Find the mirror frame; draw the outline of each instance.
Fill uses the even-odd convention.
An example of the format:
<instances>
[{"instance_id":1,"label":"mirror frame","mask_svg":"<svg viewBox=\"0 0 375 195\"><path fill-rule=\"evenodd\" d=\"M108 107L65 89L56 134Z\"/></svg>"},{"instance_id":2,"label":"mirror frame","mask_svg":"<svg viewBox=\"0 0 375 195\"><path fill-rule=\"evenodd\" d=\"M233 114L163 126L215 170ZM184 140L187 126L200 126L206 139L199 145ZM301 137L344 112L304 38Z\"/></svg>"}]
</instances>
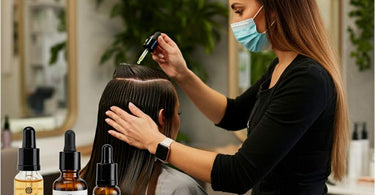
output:
<instances>
[{"instance_id":1,"label":"mirror frame","mask_svg":"<svg viewBox=\"0 0 375 195\"><path fill-rule=\"evenodd\" d=\"M66 17L67 39L67 83L67 115L63 123L60 127L50 130L36 131L36 137L44 137L55 136L63 134L66 130L71 128L75 124L77 117L77 4L76 0L66 0ZM19 26L18 24L19 39L18 44L19 48L20 60L20 101L22 112L26 114L26 109L27 103L25 98L25 72L24 74L25 66L25 53L24 42L25 44L24 35L24 6L25 0L16 0L17 5L19 10L18 12ZM18 140L22 138L22 132L12 134L12 139Z\"/></svg>"},{"instance_id":2,"label":"mirror frame","mask_svg":"<svg viewBox=\"0 0 375 195\"><path fill-rule=\"evenodd\" d=\"M228 29L228 96L233 99L239 95L238 80L238 51L242 46L238 43L233 34L231 27L231 23L233 15L230 5L228 7L229 12ZM332 34L329 34L331 40L337 53L338 61L342 66L342 41L341 43L342 37L342 0L330 0L331 5L330 10L331 11L329 21L331 26L333 26ZM247 139L247 134L242 132L247 130L245 129L237 131L234 131L235 136L242 142Z\"/></svg>"}]
</instances>

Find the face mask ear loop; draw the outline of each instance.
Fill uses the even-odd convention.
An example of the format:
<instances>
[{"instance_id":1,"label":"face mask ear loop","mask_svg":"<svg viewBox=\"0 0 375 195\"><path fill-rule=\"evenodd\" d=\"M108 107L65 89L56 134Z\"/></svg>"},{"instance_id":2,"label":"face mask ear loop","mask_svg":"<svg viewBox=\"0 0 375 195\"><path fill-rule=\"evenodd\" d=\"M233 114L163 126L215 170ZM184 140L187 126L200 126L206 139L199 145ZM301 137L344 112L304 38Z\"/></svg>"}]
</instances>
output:
<instances>
[{"instance_id":1,"label":"face mask ear loop","mask_svg":"<svg viewBox=\"0 0 375 195\"><path fill-rule=\"evenodd\" d=\"M263 8L263 5L262 5L254 16L253 19L253 21L260 12Z\"/></svg>"},{"instance_id":2,"label":"face mask ear loop","mask_svg":"<svg viewBox=\"0 0 375 195\"><path fill-rule=\"evenodd\" d=\"M276 21L275 19L271 24L270 27L272 27ZM266 30L262 33L265 33L269 30Z\"/></svg>"}]
</instances>

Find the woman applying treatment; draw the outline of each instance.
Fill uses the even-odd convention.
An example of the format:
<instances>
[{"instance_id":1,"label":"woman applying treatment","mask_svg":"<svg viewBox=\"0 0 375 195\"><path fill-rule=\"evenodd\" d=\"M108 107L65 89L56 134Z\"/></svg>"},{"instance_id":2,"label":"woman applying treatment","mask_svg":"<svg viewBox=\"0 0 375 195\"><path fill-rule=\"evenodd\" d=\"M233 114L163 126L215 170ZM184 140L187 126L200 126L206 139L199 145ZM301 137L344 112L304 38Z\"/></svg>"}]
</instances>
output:
<instances>
[{"instance_id":1,"label":"woman applying treatment","mask_svg":"<svg viewBox=\"0 0 375 195\"><path fill-rule=\"evenodd\" d=\"M118 163L119 186L121 190L121 194L150 194L165 195L178 193L179 194L206 194L203 189L190 177L185 174L167 166L156 160L154 155L150 154L147 150L141 150L131 146L130 145L111 136L107 132L111 127L105 123L105 113L113 104L126 110L129 102L134 102L148 114L151 118L157 124L157 128L163 135L172 139L176 138L180 124L180 120L178 115L179 103L175 89L173 85L162 71L143 66L122 64L116 68L113 79L109 82L104 90L99 103L97 126L90 160L86 166L80 173L89 186L90 194L95 185L96 164L99 163L101 158L100 153L102 145L110 143L113 147L113 152L114 162Z\"/></svg>"},{"instance_id":2,"label":"woman applying treatment","mask_svg":"<svg viewBox=\"0 0 375 195\"><path fill-rule=\"evenodd\" d=\"M109 118L105 121L115 129L108 132L113 136L138 148L146 149L160 159L165 160L190 175L211 183L214 190L243 193L252 188L252 194L259 195L294 194L315 195L327 193L326 180L331 173L336 180L344 178L346 159L346 148L348 136L348 112L341 72L333 51L323 26L315 0L229 0L230 5L234 13L232 29L237 40L251 51L256 52L271 46L277 57L270 65L268 71L250 88L235 99L228 98L205 85L187 66L176 44L165 33L158 38L159 45L153 54L153 58L168 76L174 79L204 115L218 126L228 130L248 129L248 135L242 146L235 155L224 155L192 148L176 142L164 144L169 139L157 131L157 126L143 110L135 103L129 103L129 113L113 105L107 113Z\"/></svg>"}]
</instances>

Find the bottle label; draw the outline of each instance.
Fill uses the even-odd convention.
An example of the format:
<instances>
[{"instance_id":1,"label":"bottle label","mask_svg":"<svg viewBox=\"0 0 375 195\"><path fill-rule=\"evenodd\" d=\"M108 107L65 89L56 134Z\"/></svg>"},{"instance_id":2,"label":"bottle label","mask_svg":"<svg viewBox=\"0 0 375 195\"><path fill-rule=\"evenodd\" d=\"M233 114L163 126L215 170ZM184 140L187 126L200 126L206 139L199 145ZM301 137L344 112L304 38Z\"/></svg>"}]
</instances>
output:
<instances>
[{"instance_id":1,"label":"bottle label","mask_svg":"<svg viewBox=\"0 0 375 195\"><path fill-rule=\"evenodd\" d=\"M14 183L14 195L43 195L43 180L31 181L27 181L15 180Z\"/></svg>"},{"instance_id":2,"label":"bottle label","mask_svg":"<svg viewBox=\"0 0 375 195\"><path fill-rule=\"evenodd\" d=\"M73 191L61 191L53 190L53 195L86 195L88 194L87 190Z\"/></svg>"}]
</instances>

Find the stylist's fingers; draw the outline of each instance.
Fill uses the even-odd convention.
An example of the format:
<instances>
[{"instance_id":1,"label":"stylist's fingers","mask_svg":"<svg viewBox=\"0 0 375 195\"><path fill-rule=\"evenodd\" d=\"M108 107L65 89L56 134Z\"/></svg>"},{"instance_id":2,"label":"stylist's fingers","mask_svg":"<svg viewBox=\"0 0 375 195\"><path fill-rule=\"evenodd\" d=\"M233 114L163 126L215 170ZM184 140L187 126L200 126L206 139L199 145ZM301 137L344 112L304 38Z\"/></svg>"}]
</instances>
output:
<instances>
[{"instance_id":1,"label":"stylist's fingers","mask_svg":"<svg viewBox=\"0 0 375 195\"><path fill-rule=\"evenodd\" d=\"M166 59L164 58L159 57L159 56L154 55L153 54L152 59L158 63L159 64L161 64L166 63Z\"/></svg>"},{"instance_id":2,"label":"stylist's fingers","mask_svg":"<svg viewBox=\"0 0 375 195\"><path fill-rule=\"evenodd\" d=\"M108 133L112 136L120 140L128 143L129 141L129 140L127 136L119 132L113 130L109 130Z\"/></svg>"},{"instance_id":3,"label":"stylist's fingers","mask_svg":"<svg viewBox=\"0 0 375 195\"><path fill-rule=\"evenodd\" d=\"M120 116L113 112L109 110L105 112L105 114L117 123L123 126L124 128L126 125L125 122L126 124L125 120L120 117Z\"/></svg>"},{"instance_id":4,"label":"stylist's fingers","mask_svg":"<svg viewBox=\"0 0 375 195\"><path fill-rule=\"evenodd\" d=\"M108 118L105 120L107 123L108 124L120 132L126 135L128 135L128 132L133 128L131 123L128 122L123 120L117 115L111 111L107 111L106 114L111 118ZM134 117L133 115L132 117Z\"/></svg>"},{"instance_id":5,"label":"stylist's fingers","mask_svg":"<svg viewBox=\"0 0 375 195\"><path fill-rule=\"evenodd\" d=\"M149 118L150 117L146 114L132 103L130 101L129 104L129 109L131 112L133 114L138 117L145 119Z\"/></svg>"},{"instance_id":6,"label":"stylist's fingers","mask_svg":"<svg viewBox=\"0 0 375 195\"><path fill-rule=\"evenodd\" d=\"M163 49L167 51L166 52L170 53L171 52L174 50L174 47L169 44L164 40L164 36L159 36L158 39L159 46Z\"/></svg>"},{"instance_id":7,"label":"stylist's fingers","mask_svg":"<svg viewBox=\"0 0 375 195\"><path fill-rule=\"evenodd\" d=\"M126 135L127 133L127 129L125 128L115 121L109 118L106 118L105 121L107 124L111 126L119 132L121 132L121 133Z\"/></svg>"},{"instance_id":8,"label":"stylist's fingers","mask_svg":"<svg viewBox=\"0 0 375 195\"><path fill-rule=\"evenodd\" d=\"M134 118L138 118L132 115L120 108L116 106L111 106L110 108L110 112L111 111L120 118L125 121L128 121Z\"/></svg>"},{"instance_id":9,"label":"stylist's fingers","mask_svg":"<svg viewBox=\"0 0 375 195\"><path fill-rule=\"evenodd\" d=\"M139 142L140 141L129 136L113 130L109 130L108 133L114 137L131 145L141 149L146 149L144 145Z\"/></svg>"},{"instance_id":10,"label":"stylist's fingers","mask_svg":"<svg viewBox=\"0 0 375 195\"><path fill-rule=\"evenodd\" d=\"M152 57L154 61L158 62L160 65L160 63L164 63L167 62L167 56L168 58L167 52L158 45L155 49L153 53L152 52Z\"/></svg>"},{"instance_id":11,"label":"stylist's fingers","mask_svg":"<svg viewBox=\"0 0 375 195\"><path fill-rule=\"evenodd\" d=\"M169 36L164 33L162 33L161 36L162 36L164 41L169 45L172 47L177 47L177 45Z\"/></svg>"}]
</instances>

